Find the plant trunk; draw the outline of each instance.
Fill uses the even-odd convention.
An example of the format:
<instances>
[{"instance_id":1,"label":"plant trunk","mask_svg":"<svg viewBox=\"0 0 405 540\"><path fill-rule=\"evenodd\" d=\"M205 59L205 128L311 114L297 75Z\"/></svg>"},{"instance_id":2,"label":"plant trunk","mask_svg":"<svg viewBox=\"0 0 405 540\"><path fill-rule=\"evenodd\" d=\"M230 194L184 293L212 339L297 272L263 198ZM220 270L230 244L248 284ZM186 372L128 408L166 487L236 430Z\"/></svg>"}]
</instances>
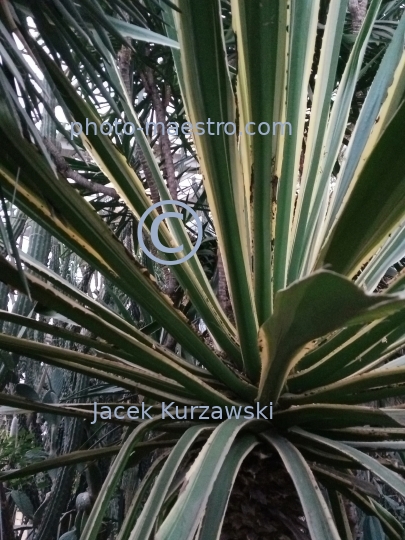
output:
<instances>
[{"instance_id":1,"label":"plant trunk","mask_svg":"<svg viewBox=\"0 0 405 540\"><path fill-rule=\"evenodd\" d=\"M264 456L261 452L253 452L244 461L232 490L222 529L221 540L311 540L303 515L303 511L294 486L290 477L277 455Z\"/></svg>"},{"instance_id":2,"label":"plant trunk","mask_svg":"<svg viewBox=\"0 0 405 540\"><path fill-rule=\"evenodd\" d=\"M368 0L349 0L349 10L351 15L352 21L352 34L356 34L359 32L367 12Z\"/></svg>"}]
</instances>

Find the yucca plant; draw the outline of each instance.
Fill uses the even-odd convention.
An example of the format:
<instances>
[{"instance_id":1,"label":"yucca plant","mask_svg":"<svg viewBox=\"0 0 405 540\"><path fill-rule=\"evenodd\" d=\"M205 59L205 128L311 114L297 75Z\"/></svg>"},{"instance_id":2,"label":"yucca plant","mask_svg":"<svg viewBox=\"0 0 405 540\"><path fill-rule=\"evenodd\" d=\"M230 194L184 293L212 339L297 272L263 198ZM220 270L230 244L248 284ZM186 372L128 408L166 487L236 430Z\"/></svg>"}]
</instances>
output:
<instances>
[{"instance_id":1,"label":"yucca plant","mask_svg":"<svg viewBox=\"0 0 405 540\"><path fill-rule=\"evenodd\" d=\"M124 400L105 403L99 396L97 426L106 421L125 428L116 445L76 450L0 474L2 482L58 468L115 457L92 501L77 507L77 518L64 539L101 539L107 509L124 472L154 450L161 449L125 509L115 537L120 540L166 540L230 538L352 539L350 512L355 506L368 516L367 534L399 540L404 537L404 525L380 503L381 488L405 497L405 470L397 458L405 448L405 418L401 404L405 383L405 358L398 353L405 345L405 277L400 271L381 292L374 292L387 272L405 253L405 20L402 2L371 1L365 14L349 29L348 0L289 0L179 0L157 2L69 0L1 1L0 44L0 127L2 142L0 173L3 248L0 258L0 279L12 289L30 297L46 320L1 309L1 320L59 338L60 347L6 332L0 334L0 349L109 384ZM195 236L192 220L167 219L159 224L159 240L167 247L184 246L184 252L166 253L169 272L140 253L135 231L139 219L156 200L166 201L164 211L177 211L174 195L180 197L170 155L179 144L196 157L203 177L202 204L220 253L232 308L226 307L214 290L202 249L182 264L171 264L191 251ZM52 234L59 244L104 279L116 307L18 250L9 213L14 206ZM76 402L77 393L64 405L31 393L12 393L9 388L0 394L3 413L35 412L76 418L88 425L93 419L93 403ZM158 122L164 97L163 118L237 125L236 133L159 138L160 151L141 129L152 109ZM64 160L37 128L44 107L60 133L70 140L77 157ZM125 396L139 394L153 413L149 421L103 415L103 403L124 411L133 405ZM218 414L206 419L162 417L162 403L172 403L171 412L203 406ZM137 127L133 135L100 135L101 122L121 117ZM97 130L71 134L50 105L50 93L69 123L93 122ZM272 403L273 418L236 418L239 407L266 408L267 417ZM143 234L149 242L157 208L144 221ZM130 302L144 314L140 325L128 309ZM128 80L124 55L137 73ZM167 278L175 278L175 290L166 290ZM133 243L121 232L130 225ZM374 77L359 86L371 69ZM161 335L173 339L171 349ZM48 529L49 539L58 532Z\"/></svg>"}]
</instances>

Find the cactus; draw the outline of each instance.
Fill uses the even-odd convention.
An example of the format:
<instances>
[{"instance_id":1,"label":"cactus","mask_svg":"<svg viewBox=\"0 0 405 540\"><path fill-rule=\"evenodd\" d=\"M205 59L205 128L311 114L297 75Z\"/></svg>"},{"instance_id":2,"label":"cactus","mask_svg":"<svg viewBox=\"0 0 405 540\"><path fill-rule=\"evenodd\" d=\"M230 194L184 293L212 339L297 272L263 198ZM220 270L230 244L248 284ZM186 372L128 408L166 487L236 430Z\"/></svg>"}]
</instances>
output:
<instances>
[{"instance_id":1,"label":"cactus","mask_svg":"<svg viewBox=\"0 0 405 540\"><path fill-rule=\"evenodd\" d=\"M65 511L71 495L71 490L76 467L71 466L69 467L62 467L58 469L56 477L53 484L48 504L45 510L36 536L36 540L56 540L59 521L61 514ZM82 435L82 420L77 418L69 420L65 418L68 425L64 435L63 453L69 453L75 450L79 447ZM82 375L77 375L74 387L74 392L79 392L85 388L87 383L87 377Z\"/></svg>"}]
</instances>

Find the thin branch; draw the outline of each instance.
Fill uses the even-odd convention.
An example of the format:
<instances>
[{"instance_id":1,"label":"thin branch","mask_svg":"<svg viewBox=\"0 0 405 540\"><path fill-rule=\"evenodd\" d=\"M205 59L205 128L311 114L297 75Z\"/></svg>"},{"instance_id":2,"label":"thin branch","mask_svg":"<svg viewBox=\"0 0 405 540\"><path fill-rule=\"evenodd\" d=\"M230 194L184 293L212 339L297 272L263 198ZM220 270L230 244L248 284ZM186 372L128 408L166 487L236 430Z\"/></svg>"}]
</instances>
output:
<instances>
[{"instance_id":1,"label":"thin branch","mask_svg":"<svg viewBox=\"0 0 405 540\"><path fill-rule=\"evenodd\" d=\"M151 97L154 110L155 110L158 130L161 155L166 176L167 185L172 199L176 200L177 196L178 184L175 174L175 168L172 154L171 153L170 141L166 127L162 130L162 125L166 126L166 111L165 107L170 99L170 89L166 84L166 96L161 99L152 68L146 67L144 72L140 71L140 76L144 85L145 90Z\"/></svg>"},{"instance_id":2,"label":"thin branch","mask_svg":"<svg viewBox=\"0 0 405 540\"><path fill-rule=\"evenodd\" d=\"M120 51L118 52L117 59L118 66L128 95L131 102L133 101L132 90L132 80L133 76L132 69L132 51L130 47L122 45ZM158 189L151 172L149 166L143 153L139 146L137 144L136 154L136 158L139 159L141 166L143 170L146 182L150 190L151 198L154 204L160 201Z\"/></svg>"},{"instance_id":3,"label":"thin branch","mask_svg":"<svg viewBox=\"0 0 405 540\"><path fill-rule=\"evenodd\" d=\"M76 184L85 188L92 193L101 193L114 199L118 199L119 195L114 188L107 187L102 184L90 181L69 166L65 159L52 142L48 139L44 138L44 143L52 156L58 171L63 177L72 179Z\"/></svg>"}]
</instances>

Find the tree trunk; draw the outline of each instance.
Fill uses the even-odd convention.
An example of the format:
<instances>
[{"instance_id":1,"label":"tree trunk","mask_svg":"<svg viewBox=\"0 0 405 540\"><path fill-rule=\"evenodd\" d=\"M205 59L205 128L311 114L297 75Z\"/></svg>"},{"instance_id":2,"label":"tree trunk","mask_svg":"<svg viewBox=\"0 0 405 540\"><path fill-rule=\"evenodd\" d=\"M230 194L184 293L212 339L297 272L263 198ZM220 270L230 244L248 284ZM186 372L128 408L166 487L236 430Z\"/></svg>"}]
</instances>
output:
<instances>
[{"instance_id":1,"label":"tree trunk","mask_svg":"<svg viewBox=\"0 0 405 540\"><path fill-rule=\"evenodd\" d=\"M367 12L368 0L349 0L349 9L352 19L352 34L356 34L359 32Z\"/></svg>"},{"instance_id":2,"label":"tree trunk","mask_svg":"<svg viewBox=\"0 0 405 540\"><path fill-rule=\"evenodd\" d=\"M243 463L233 488L231 494L222 529L221 540L311 540L303 515L302 508L296 490L290 477L277 455L264 456L261 452L257 451L250 454Z\"/></svg>"}]
</instances>

